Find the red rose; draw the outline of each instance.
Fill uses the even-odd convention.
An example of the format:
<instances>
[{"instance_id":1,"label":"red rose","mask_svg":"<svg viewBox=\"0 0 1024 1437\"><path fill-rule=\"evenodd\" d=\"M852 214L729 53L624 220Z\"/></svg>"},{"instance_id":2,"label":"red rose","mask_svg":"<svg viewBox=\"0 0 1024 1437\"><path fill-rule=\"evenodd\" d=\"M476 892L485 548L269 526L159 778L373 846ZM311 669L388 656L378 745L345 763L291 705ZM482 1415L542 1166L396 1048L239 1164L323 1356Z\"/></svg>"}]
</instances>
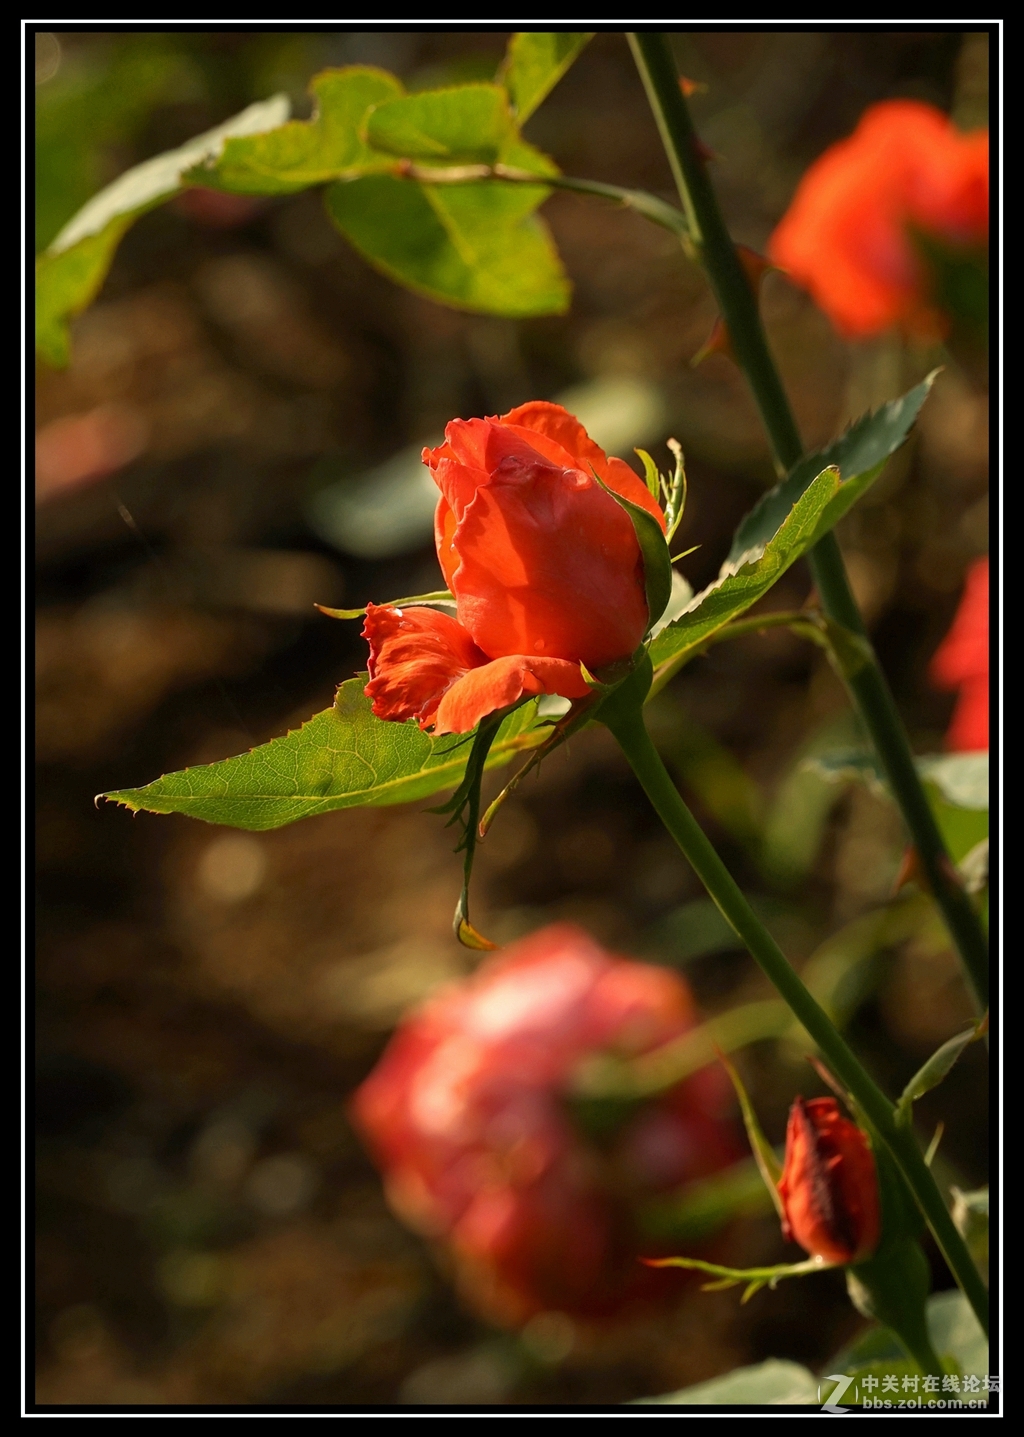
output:
<instances>
[{"instance_id":1,"label":"red rose","mask_svg":"<svg viewBox=\"0 0 1024 1437\"><path fill-rule=\"evenodd\" d=\"M946 747L954 751L988 750L989 744L989 567L988 558L977 560L969 569L962 598L950 629L932 659L929 676L938 688L959 690L956 706L946 736Z\"/></svg>"},{"instance_id":2,"label":"red rose","mask_svg":"<svg viewBox=\"0 0 1024 1437\"><path fill-rule=\"evenodd\" d=\"M537 400L498 418L451 421L444 444L423 454L441 493L434 522L438 558L456 603L457 621L432 609L369 607L363 633L371 645L369 694L377 717L401 721L412 718L436 733L468 732L487 714L538 692L579 699L589 692L579 664L593 670L633 654L649 626L642 558L629 515L595 482L593 470L605 485L665 521L645 485L624 461L606 457L575 418L558 405Z\"/></svg>"},{"instance_id":3,"label":"red rose","mask_svg":"<svg viewBox=\"0 0 1024 1437\"><path fill-rule=\"evenodd\" d=\"M798 1097L792 1105L788 1122L784 1166L778 1189L783 1207L783 1235L798 1243L810 1254L836 1264L850 1264L872 1255L879 1241L881 1217L879 1192L874 1158L865 1134L852 1122L841 1116L835 1098L818 1098L806 1101Z\"/></svg>"},{"instance_id":4,"label":"red rose","mask_svg":"<svg viewBox=\"0 0 1024 1437\"><path fill-rule=\"evenodd\" d=\"M575 926L557 925L531 936L485 964L473 976L442 991L402 1023L375 1069L354 1095L353 1116L384 1172L388 1199L406 1222L442 1244L453 1258L459 1285L472 1303L496 1320L517 1323L544 1309L591 1315L609 1314L633 1297L665 1294L664 1275L655 1276L636 1259L652 1245L634 1229L632 1202L719 1169L738 1156L731 1124L721 1117L729 1095L719 1070L709 1068L639 1109L599 1148L578 1133L566 1103L575 1069L589 1056L606 1052L636 1055L686 1032L697 1019L684 981L666 969L612 957Z\"/></svg>"},{"instance_id":5,"label":"red rose","mask_svg":"<svg viewBox=\"0 0 1024 1437\"><path fill-rule=\"evenodd\" d=\"M917 101L895 100L872 106L864 115L852 136L830 147L804 174L790 207L769 241L769 256L810 292L843 335L856 338L877 334L893 326L930 338L945 332L945 322L929 299L927 275L912 239L913 229L958 249L985 245L988 235L988 132L962 134L939 109Z\"/></svg>"}]
</instances>

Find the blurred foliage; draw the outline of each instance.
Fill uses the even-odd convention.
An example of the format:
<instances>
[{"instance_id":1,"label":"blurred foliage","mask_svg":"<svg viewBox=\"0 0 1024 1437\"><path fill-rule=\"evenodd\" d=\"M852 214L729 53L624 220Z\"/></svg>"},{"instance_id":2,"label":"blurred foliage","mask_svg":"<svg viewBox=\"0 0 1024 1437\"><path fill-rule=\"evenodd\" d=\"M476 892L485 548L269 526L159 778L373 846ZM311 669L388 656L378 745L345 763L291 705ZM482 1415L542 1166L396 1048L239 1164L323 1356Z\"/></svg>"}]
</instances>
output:
<instances>
[{"instance_id":1,"label":"blurred foliage","mask_svg":"<svg viewBox=\"0 0 1024 1437\"><path fill-rule=\"evenodd\" d=\"M775 480L751 403L726 358L689 368L715 317L704 283L668 234L594 199L554 194L543 210L576 288L566 316L510 321L447 310L395 287L356 256L308 194L261 200L207 193L191 210L179 200L142 218L124 241L93 307L76 320L70 369L38 376L38 635L38 1399L45 1404L618 1404L780 1359L817 1372L858 1329L841 1284L825 1275L750 1301L691 1291L671 1311L596 1331L545 1313L520 1334L497 1334L460 1306L435 1256L396 1223L343 1111L399 1014L471 962L449 933L460 865L440 824L416 805L329 815L271 833L225 833L185 820L94 809L93 794L256 747L330 705L335 685L366 665L357 630L313 609L439 588L426 507L394 538L420 471L407 460L455 415L496 414L533 397L559 398L613 452L645 446L664 469L668 434L683 443L691 491L676 547L701 546L680 565L695 590L714 579L742 516ZM805 759L858 745L842 689L821 650L778 628L717 646L685 667L652 705L659 744L729 864L793 959L829 986L858 1049L893 1094L971 1017L956 965L925 895L910 888L891 901L906 840L891 804L862 783L829 784ZM804 297L771 274L762 292L765 321L809 446L825 447L852 417L902 394L944 362L914 436L836 532L918 752L938 753L952 701L928 687L926 664L953 616L966 566L987 547L987 393L971 355L842 345ZM509 36L499 32L69 33L38 45L41 243L101 184L281 90L304 117L309 76L328 67L375 64L400 76L408 92L494 77ZM556 755L508 801L478 852L476 923L501 942L561 917L582 921L608 947L680 960L709 1019L773 999L720 926L611 746L591 734ZM761 247L806 164L876 100L901 93L977 111L986 36L927 31L769 33L733 30L674 36L682 71L709 87L692 101L735 236ZM525 136L570 172L672 195L672 182L624 42L599 33L527 123ZM924 1136L947 1124L934 1169L968 1198L987 1180L982 1043L914 1106ZM744 1206L744 1169L724 1194L679 1194L677 1221L719 1223L720 1261L742 1267L786 1259L774 1219ZM818 1091L799 1041L763 1036L736 1055L771 1142L780 1142L793 1091ZM771 605L799 609L809 584L799 560L771 593ZM314 518L346 495L362 526L358 542ZM367 509L384 465L402 476Z\"/></svg>"}]
</instances>

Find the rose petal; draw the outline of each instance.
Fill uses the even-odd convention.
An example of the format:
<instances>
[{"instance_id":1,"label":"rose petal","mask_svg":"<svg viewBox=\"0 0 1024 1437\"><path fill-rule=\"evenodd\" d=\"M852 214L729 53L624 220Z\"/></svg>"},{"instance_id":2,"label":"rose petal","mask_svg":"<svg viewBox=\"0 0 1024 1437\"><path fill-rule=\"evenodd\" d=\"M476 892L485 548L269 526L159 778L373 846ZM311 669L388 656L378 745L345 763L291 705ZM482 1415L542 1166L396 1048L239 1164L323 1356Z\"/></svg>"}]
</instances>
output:
<instances>
[{"instance_id":1,"label":"rose petal","mask_svg":"<svg viewBox=\"0 0 1024 1437\"><path fill-rule=\"evenodd\" d=\"M423 607L397 608L368 604L363 634L370 644L369 672L371 678L364 691L373 701L373 712L380 719L400 721L416 718L424 730L432 724L439 704L448 689L473 668L487 661L470 636L455 619L439 611Z\"/></svg>"},{"instance_id":2,"label":"rose petal","mask_svg":"<svg viewBox=\"0 0 1024 1437\"><path fill-rule=\"evenodd\" d=\"M518 655L504 657L470 670L449 687L442 698L436 712L435 735L470 732L484 716L517 702L523 695L556 694L571 699L585 697L590 691L578 666L565 660Z\"/></svg>"}]
</instances>

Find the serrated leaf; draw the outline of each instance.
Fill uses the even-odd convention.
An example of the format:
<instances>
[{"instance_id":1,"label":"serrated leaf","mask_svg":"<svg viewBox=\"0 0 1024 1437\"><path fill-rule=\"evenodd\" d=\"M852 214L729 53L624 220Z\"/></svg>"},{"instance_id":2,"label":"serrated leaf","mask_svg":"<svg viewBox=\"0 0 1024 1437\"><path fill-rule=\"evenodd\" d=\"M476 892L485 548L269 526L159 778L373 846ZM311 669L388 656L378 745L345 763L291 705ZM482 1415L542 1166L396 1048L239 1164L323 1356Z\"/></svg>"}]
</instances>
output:
<instances>
[{"instance_id":1,"label":"serrated leaf","mask_svg":"<svg viewBox=\"0 0 1024 1437\"><path fill-rule=\"evenodd\" d=\"M404 94L398 78L376 67L354 66L322 71L311 80L308 91L314 98L314 113L309 121L292 121L266 133L229 139L218 160L193 168L187 178L194 182L239 193L269 195L290 193L339 179L392 168L393 160L372 150L361 137L361 127L371 107Z\"/></svg>"},{"instance_id":2,"label":"serrated leaf","mask_svg":"<svg viewBox=\"0 0 1024 1437\"><path fill-rule=\"evenodd\" d=\"M467 84L389 99L376 105L366 118L364 129L366 142L374 151L434 166L472 163L493 164L498 158L504 145L515 133L515 125L508 106L508 96L501 86L493 84Z\"/></svg>"},{"instance_id":3,"label":"serrated leaf","mask_svg":"<svg viewBox=\"0 0 1024 1437\"><path fill-rule=\"evenodd\" d=\"M127 171L93 198L70 219L36 263L37 346L46 359L54 365L67 364L69 348L67 322L89 304L101 286L123 233L140 215L179 192L185 172L204 159L218 156L230 135L256 133L280 125L289 115L288 97L281 95L254 105L175 150L157 156Z\"/></svg>"},{"instance_id":4,"label":"serrated leaf","mask_svg":"<svg viewBox=\"0 0 1024 1437\"><path fill-rule=\"evenodd\" d=\"M757 546L726 562L716 580L693 599L682 615L659 634L650 644L650 655L656 670L667 664L678 667L686 655L697 649L711 636L762 597L791 565L821 536L823 522L841 489L838 470L830 468L817 475L791 507L783 522L763 547Z\"/></svg>"},{"instance_id":5,"label":"serrated leaf","mask_svg":"<svg viewBox=\"0 0 1024 1437\"><path fill-rule=\"evenodd\" d=\"M402 724L377 720L363 691L364 679L351 679L340 686L332 708L315 716L300 728L238 757L169 774L143 787L106 793L100 796L134 810L185 814L203 821L255 831L277 828L306 817L348 807L381 806L418 800L461 783L471 750L471 739L458 734L434 738L421 732L414 722ZM503 765L517 753L543 741L550 729L536 722L536 704L531 701L505 719L490 750L488 767Z\"/></svg>"},{"instance_id":6,"label":"serrated leaf","mask_svg":"<svg viewBox=\"0 0 1024 1437\"><path fill-rule=\"evenodd\" d=\"M744 518L735 533L728 561L735 562L747 550L766 543L783 522L792 505L826 466L837 466L842 477L842 488L835 497L829 521L817 537L827 531L878 476L887 460L905 441L939 371L935 370L905 395L858 419L843 435L822 451L801 459L784 479L765 495Z\"/></svg>"},{"instance_id":7,"label":"serrated leaf","mask_svg":"<svg viewBox=\"0 0 1024 1437\"><path fill-rule=\"evenodd\" d=\"M507 185L494 181L456 186L419 185L387 176L373 176L330 187L325 197L329 217L368 262L398 283L439 302L474 311L516 317L565 312L571 289L546 226L531 211L546 192L529 185Z\"/></svg>"},{"instance_id":8,"label":"serrated leaf","mask_svg":"<svg viewBox=\"0 0 1024 1437\"><path fill-rule=\"evenodd\" d=\"M533 112L567 70L592 36L592 32L518 32L512 36L499 77L507 89L518 120L522 124Z\"/></svg>"}]
</instances>

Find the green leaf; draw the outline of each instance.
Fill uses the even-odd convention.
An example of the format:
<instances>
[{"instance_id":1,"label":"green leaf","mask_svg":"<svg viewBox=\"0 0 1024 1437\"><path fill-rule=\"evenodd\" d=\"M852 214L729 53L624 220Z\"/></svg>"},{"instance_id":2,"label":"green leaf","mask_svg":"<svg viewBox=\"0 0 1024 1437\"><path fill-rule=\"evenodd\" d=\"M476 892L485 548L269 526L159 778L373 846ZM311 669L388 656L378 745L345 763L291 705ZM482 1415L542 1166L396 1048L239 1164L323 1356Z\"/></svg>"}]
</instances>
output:
<instances>
[{"instance_id":1,"label":"green leaf","mask_svg":"<svg viewBox=\"0 0 1024 1437\"><path fill-rule=\"evenodd\" d=\"M340 685L334 706L285 736L230 759L169 774L145 786L106 793L100 796L132 809L163 813L181 813L212 823L256 831L276 828L297 820L338 809L363 806L382 806L420 799L461 783L472 746L469 736L453 735L433 738L421 732L413 721L403 724L376 719L363 692L365 680L357 677ZM490 750L488 768L507 763L515 754L544 740L550 728L536 723L536 704L531 701L506 718Z\"/></svg>"},{"instance_id":2,"label":"green leaf","mask_svg":"<svg viewBox=\"0 0 1024 1437\"><path fill-rule=\"evenodd\" d=\"M68 321L90 303L101 286L123 233L141 214L175 195L182 187L184 173L205 158L219 155L227 139L232 135L257 133L277 126L288 116L288 97L281 95L251 106L223 124L199 136L175 150L157 156L129 170L91 199L63 228L36 263L37 344L44 357L54 365L67 364L69 354Z\"/></svg>"},{"instance_id":3,"label":"green leaf","mask_svg":"<svg viewBox=\"0 0 1024 1437\"><path fill-rule=\"evenodd\" d=\"M985 751L922 756L916 760L918 770L924 780L935 787L946 802L959 808L988 811L989 805L989 753Z\"/></svg>"},{"instance_id":4,"label":"green leaf","mask_svg":"<svg viewBox=\"0 0 1024 1437\"><path fill-rule=\"evenodd\" d=\"M933 1346L943 1359L952 1359L961 1372L982 1375L988 1371L988 1346L976 1317L967 1300L957 1288L930 1296L925 1303L929 1335ZM918 1371L916 1365L898 1369L896 1364L907 1361L893 1332L883 1326L873 1325L827 1363L824 1370L852 1375L869 1372L883 1374L887 1372ZM848 1397L842 1405L848 1405Z\"/></svg>"},{"instance_id":5,"label":"green leaf","mask_svg":"<svg viewBox=\"0 0 1024 1437\"><path fill-rule=\"evenodd\" d=\"M594 32L518 32L512 36L499 78L507 89L518 121L525 122L571 65Z\"/></svg>"},{"instance_id":6,"label":"green leaf","mask_svg":"<svg viewBox=\"0 0 1024 1437\"><path fill-rule=\"evenodd\" d=\"M395 98L378 104L367 117L364 128L365 140L375 151L433 166L474 163L493 164L499 157L505 144L517 134L504 88L493 84L468 84Z\"/></svg>"},{"instance_id":7,"label":"green leaf","mask_svg":"<svg viewBox=\"0 0 1024 1437\"><path fill-rule=\"evenodd\" d=\"M987 752L920 756L915 762L950 856L957 865L966 865L962 872L974 891L984 885L987 869L987 850L982 847L988 839L989 764ZM862 782L879 796L890 797L887 782L871 752L860 748L842 748L811 756L804 760L804 767L829 783Z\"/></svg>"},{"instance_id":8,"label":"green leaf","mask_svg":"<svg viewBox=\"0 0 1024 1437\"><path fill-rule=\"evenodd\" d=\"M402 95L404 89L395 76L374 67L355 66L322 71L312 79L308 88L314 100L314 112L310 121L292 121L265 133L229 139L217 161L195 166L186 177L192 182L239 193L272 195L290 193L343 178L392 168L393 160L372 151L361 136L361 129L370 107Z\"/></svg>"},{"instance_id":9,"label":"green leaf","mask_svg":"<svg viewBox=\"0 0 1024 1437\"><path fill-rule=\"evenodd\" d=\"M827 531L878 476L887 460L905 441L939 371L937 370L900 399L886 403L878 411L861 416L844 434L825 449L800 460L786 477L763 497L745 517L735 533L728 561L735 564L746 551L767 542L783 522L790 508L825 466L838 466L843 481L830 522L816 537Z\"/></svg>"},{"instance_id":10,"label":"green leaf","mask_svg":"<svg viewBox=\"0 0 1024 1437\"><path fill-rule=\"evenodd\" d=\"M828 468L823 471L804 489L777 530L764 546L746 550L735 560L728 560L715 581L695 597L682 615L659 634L650 645L651 658L656 670L671 663L673 672L711 636L762 597L791 565L821 536L826 516L833 512L842 488L838 469Z\"/></svg>"},{"instance_id":11,"label":"green leaf","mask_svg":"<svg viewBox=\"0 0 1024 1437\"><path fill-rule=\"evenodd\" d=\"M640 1399L633 1405L758 1406L818 1406L818 1380L806 1367L791 1361L771 1358L759 1364L738 1368L721 1376L663 1396Z\"/></svg>"},{"instance_id":12,"label":"green leaf","mask_svg":"<svg viewBox=\"0 0 1024 1437\"><path fill-rule=\"evenodd\" d=\"M954 1036L939 1047L922 1066L905 1087L896 1108L897 1121L909 1122L913 1102L938 1085L950 1071L968 1045L979 1040L985 1029L985 1025L973 1026Z\"/></svg>"},{"instance_id":13,"label":"green leaf","mask_svg":"<svg viewBox=\"0 0 1024 1437\"><path fill-rule=\"evenodd\" d=\"M461 308L514 318L566 312L571 289L545 224L531 212L545 192L537 187L492 181L456 186L423 186L387 176L371 176L351 182L332 185L325 197L329 217L369 263L395 281L429 298Z\"/></svg>"},{"instance_id":14,"label":"green leaf","mask_svg":"<svg viewBox=\"0 0 1024 1437\"><path fill-rule=\"evenodd\" d=\"M591 471L596 483L623 509L631 520L643 560L646 598L648 610L648 633L653 629L666 610L673 591L673 573L669 551L663 530L657 519L646 509L627 499L603 483L592 467Z\"/></svg>"}]
</instances>

